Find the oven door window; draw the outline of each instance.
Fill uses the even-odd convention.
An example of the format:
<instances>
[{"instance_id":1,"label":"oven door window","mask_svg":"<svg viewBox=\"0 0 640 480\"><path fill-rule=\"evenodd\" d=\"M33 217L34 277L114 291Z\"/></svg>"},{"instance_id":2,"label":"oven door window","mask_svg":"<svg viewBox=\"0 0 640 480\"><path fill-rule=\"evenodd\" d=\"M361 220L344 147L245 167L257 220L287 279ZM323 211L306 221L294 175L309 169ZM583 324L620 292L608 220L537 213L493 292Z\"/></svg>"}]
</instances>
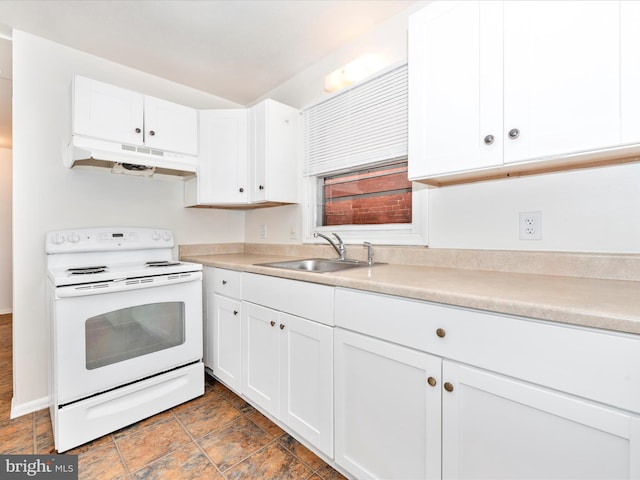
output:
<instances>
[{"instance_id":1,"label":"oven door window","mask_svg":"<svg viewBox=\"0 0 640 480\"><path fill-rule=\"evenodd\" d=\"M185 342L185 302L162 302L130 307L102 314L89 318L85 324L86 368L91 370L180 345Z\"/></svg>"}]
</instances>

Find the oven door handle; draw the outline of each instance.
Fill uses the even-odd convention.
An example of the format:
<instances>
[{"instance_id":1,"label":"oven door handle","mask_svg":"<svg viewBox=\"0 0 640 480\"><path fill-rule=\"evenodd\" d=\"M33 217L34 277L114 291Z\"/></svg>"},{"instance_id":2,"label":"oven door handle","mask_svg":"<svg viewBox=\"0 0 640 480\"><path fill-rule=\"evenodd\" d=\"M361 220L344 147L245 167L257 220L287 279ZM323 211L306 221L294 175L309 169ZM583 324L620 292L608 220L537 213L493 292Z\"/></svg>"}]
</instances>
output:
<instances>
[{"instance_id":1,"label":"oven door handle","mask_svg":"<svg viewBox=\"0 0 640 480\"><path fill-rule=\"evenodd\" d=\"M147 277L127 279L122 279L99 283L67 286L60 286L55 289L55 298L63 298L96 295L124 291L148 288L168 286L176 284L202 280L202 271L196 271Z\"/></svg>"}]
</instances>

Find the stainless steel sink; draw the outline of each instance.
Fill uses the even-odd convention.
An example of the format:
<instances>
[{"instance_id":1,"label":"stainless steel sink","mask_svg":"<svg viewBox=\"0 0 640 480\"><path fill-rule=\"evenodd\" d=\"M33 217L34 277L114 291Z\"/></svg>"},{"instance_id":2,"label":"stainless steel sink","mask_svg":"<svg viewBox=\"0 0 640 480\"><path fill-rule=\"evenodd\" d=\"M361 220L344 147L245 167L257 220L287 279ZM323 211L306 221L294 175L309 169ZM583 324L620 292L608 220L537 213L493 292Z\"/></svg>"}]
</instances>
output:
<instances>
[{"instance_id":1,"label":"stainless steel sink","mask_svg":"<svg viewBox=\"0 0 640 480\"><path fill-rule=\"evenodd\" d=\"M369 266L367 262L356 260L324 259L326 258L312 258L310 259L306 259L256 264L256 265L276 268L322 273L339 271L352 268Z\"/></svg>"}]
</instances>

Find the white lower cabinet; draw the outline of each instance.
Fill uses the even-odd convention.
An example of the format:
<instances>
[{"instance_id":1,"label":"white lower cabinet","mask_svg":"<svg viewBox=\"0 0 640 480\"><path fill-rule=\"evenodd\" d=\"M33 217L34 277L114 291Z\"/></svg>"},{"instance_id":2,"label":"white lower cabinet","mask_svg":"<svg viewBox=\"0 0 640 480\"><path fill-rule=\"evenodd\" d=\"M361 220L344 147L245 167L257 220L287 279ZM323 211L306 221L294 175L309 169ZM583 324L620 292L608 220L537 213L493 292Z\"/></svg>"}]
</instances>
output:
<instances>
[{"instance_id":1,"label":"white lower cabinet","mask_svg":"<svg viewBox=\"0 0 640 480\"><path fill-rule=\"evenodd\" d=\"M441 358L388 342L345 330L335 328L335 408L336 432L335 457L336 463L359 479L439 479L441 474L441 426L440 415L441 407L440 382Z\"/></svg>"},{"instance_id":2,"label":"white lower cabinet","mask_svg":"<svg viewBox=\"0 0 640 480\"><path fill-rule=\"evenodd\" d=\"M334 431L333 384L333 287L217 268L206 267L206 281L205 364L215 377L273 418L278 420L301 440L329 458L333 458Z\"/></svg>"},{"instance_id":3,"label":"white lower cabinet","mask_svg":"<svg viewBox=\"0 0 640 480\"><path fill-rule=\"evenodd\" d=\"M552 323L274 277L207 268L207 366L213 369L213 374L318 452L335 460L335 465L354 479L507 479L511 480L572 479L640 479L640 336Z\"/></svg>"},{"instance_id":4,"label":"white lower cabinet","mask_svg":"<svg viewBox=\"0 0 640 480\"><path fill-rule=\"evenodd\" d=\"M213 355L213 374L230 388L239 394L241 389L241 301L229 298L214 293L213 330L212 334L215 344Z\"/></svg>"},{"instance_id":5,"label":"white lower cabinet","mask_svg":"<svg viewBox=\"0 0 640 480\"><path fill-rule=\"evenodd\" d=\"M280 344L279 325L279 312L271 309L250 303L244 302L242 319L244 334L242 338L242 350L243 354L242 371L242 393L260 407L275 417L279 417L280 409L279 382L280 378L279 353Z\"/></svg>"},{"instance_id":6,"label":"white lower cabinet","mask_svg":"<svg viewBox=\"0 0 640 480\"><path fill-rule=\"evenodd\" d=\"M242 393L259 407L288 426L329 457L333 457L333 328L322 324L248 302L243 302L243 358Z\"/></svg>"},{"instance_id":7,"label":"white lower cabinet","mask_svg":"<svg viewBox=\"0 0 640 480\"><path fill-rule=\"evenodd\" d=\"M445 386L442 396L442 478L449 479L624 479L640 478L640 418L628 413L551 390L454 362L444 361L442 376Z\"/></svg>"},{"instance_id":8,"label":"white lower cabinet","mask_svg":"<svg viewBox=\"0 0 640 480\"><path fill-rule=\"evenodd\" d=\"M241 393L241 340L242 336L241 307L241 273L223 269L206 267L205 272L206 303L204 359L205 366L212 371L214 375L236 393Z\"/></svg>"},{"instance_id":9,"label":"white lower cabinet","mask_svg":"<svg viewBox=\"0 0 640 480\"><path fill-rule=\"evenodd\" d=\"M335 373L336 463L358 479L507 479L511 480L606 479L640 479L640 336L565 326L346 289L335 289Z\"/></svg>"}]
</instances>

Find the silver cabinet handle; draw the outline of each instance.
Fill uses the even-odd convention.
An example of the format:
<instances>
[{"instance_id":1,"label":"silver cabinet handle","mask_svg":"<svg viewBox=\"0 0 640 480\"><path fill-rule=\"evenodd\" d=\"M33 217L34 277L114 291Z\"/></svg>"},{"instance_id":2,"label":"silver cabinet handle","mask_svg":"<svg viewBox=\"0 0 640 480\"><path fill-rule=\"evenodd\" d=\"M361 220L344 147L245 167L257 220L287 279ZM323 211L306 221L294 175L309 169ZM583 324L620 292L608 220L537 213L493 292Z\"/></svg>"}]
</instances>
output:
<instances>
[{"instance_id":1,"label":"silver cabinet handle","mask_svg":"<svg viewBox=\"0 0 640 480\"><path fill-rule=\"evenodd\" d=\"M519 129L514 129L516 128L512 129L508 132L509 139L516 139L518 138L520 133Z\"/></svg>"},{"instance_id":2,"label":"silver cabinet handle","mask_svg":"<svg viewBox=\"0 0 640 480\"><path fill-rule=\"evenodd\" d=\"M490 145L494 143L495 137L492 135L488 135L484 137L484 142L486 145Z\"/></svg>"}]
</instances>

